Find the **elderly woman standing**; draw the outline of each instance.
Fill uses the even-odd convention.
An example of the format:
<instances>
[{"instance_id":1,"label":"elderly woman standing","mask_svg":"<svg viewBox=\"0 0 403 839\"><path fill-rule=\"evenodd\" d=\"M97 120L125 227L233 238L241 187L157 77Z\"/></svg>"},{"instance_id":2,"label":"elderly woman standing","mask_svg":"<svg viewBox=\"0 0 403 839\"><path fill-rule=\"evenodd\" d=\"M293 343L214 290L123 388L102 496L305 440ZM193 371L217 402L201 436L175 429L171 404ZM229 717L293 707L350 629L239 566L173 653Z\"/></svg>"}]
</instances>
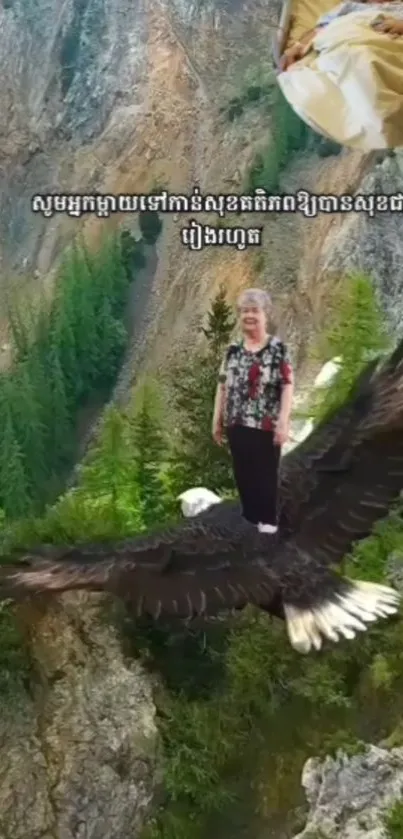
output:
<instances>
[{"instance_id":1,"label":"elderly woman standing","mask_svg":"<svg viewBox=\"0 0 403 839\"><path fill-rule=\"evenodd\" d=\"M221 445L225 434L228 440L232 457L235 480L237 485L245 518L258 526L260 532L273 533L277 531L277 496L278 474L281 446L287 441L293 393L293 375L286 345L277 337L270 334L271 299L267 293L259 289L249 289L241 294L237 304L243 340L229 346L221 366L215 402L212 433L216 442Z\"/></svg>"}]
</instances>

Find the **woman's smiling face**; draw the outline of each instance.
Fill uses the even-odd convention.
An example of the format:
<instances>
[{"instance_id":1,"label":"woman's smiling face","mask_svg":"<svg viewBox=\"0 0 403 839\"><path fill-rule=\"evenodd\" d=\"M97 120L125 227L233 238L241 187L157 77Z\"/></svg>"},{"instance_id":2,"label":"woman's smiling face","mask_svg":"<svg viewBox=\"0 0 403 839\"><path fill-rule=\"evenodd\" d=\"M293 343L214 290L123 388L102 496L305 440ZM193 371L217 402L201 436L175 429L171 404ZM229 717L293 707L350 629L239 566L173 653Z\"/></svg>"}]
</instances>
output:
<instances>
[{"instance_id":1,"label":"woman's smiling face","mask_svg":"<svg viewBox=\"0 0 403 839\"><path fill-rule=\"evenodd\" d=\"M259 334L264 333L266 326L266 315L263 309L255 305L245 305L240 308L240 320L242 331L246 334Z\"/></svg>"}]
</instances>

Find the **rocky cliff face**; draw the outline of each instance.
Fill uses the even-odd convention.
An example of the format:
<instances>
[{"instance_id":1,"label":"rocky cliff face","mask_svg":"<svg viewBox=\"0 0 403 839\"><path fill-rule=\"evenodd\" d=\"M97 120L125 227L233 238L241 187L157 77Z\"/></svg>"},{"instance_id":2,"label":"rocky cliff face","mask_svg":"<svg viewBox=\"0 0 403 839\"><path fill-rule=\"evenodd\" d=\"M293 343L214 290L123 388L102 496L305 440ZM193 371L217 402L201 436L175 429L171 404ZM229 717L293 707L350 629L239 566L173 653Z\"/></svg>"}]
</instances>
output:
<instances>
[{"instance_id":1,"label":"rocky cliff face","mask_svg":"<svg viewBox=\"0 0 403 839\"><path fill-rule=\"evenodd\" d=\"M401 801L403 785L403 748L387 750L370 745L365 753L349 757L341 753L334 759L329 757L322 761L312 758L306 762L303 772L302 782L310 809L305 829L293 839L384 839L385 835L384 822L385 816L397 802Z\"/></svg>"},{"instance_id":2,"label":"rocky cliff face","mask_svg":"<svg viewBox=\"0 0 403 839\"><path fill-rule=\"evenodd\" d=\"M12 704L2 702L0 725L0 839L137 839L146 818L158 778L158 738L150 683L137 662L125 660L119 643L111 629L100 620L97 597L75 595L61 598L60 603L32 605L18 608L19 620L26 639L33 670L26 691L13 696Z\"/></svg>"},{"instance_id":3,"label":"rocky cliff face","mask_svg":"<svg viewBox=\"0 0 403 839\"><path fill-rule=\"evenodd\" d=\"M199 3L115 0L68 0L62 4L52 0L40 0L33 7L24 0L5 0L0 11L0 53L1 57L0 132L0 231L2 263L5 275L30 277L34 269L45 278L64 245L81 224L62 216L46 220L31 213L31 194L53 191L78 191L133 192L150 189L154 183L162 181L174 191L186 190L197 180L204 189L208 184L218 188L251 153L249 142L253 126L241 134L225 125L217 132L218 108L242 83L249 69L256 69L256 52L265 57L273 14L260 1L252 4L220 1ZM88 225L90 238L100 236L108 223L91 220ZM169 223L166 240L178 238ZM262 133L268 132L260 119L254 120Z\"/></svg>"},{"instance_id":4,"label":"rocky cliff face","mask_svg":"<svg viewBox=\"0 0 403 839\"><path fill-rule=\"evenodd\" d=\"M335 228L323 242L322 253L323 273L330 279L352 270L359 270L372 276L392 330L400 330L403 324L403 302L401 291L403 283L402 250L403 215L401 210L393 213L379 213L372 218L363 214L353 214ZM394 157L386 157L383 162L372 167L361 183L359 191L370 195L381 195L397 193L403 198L403 156L401 152Z\"/></svg>"}]
</instances>

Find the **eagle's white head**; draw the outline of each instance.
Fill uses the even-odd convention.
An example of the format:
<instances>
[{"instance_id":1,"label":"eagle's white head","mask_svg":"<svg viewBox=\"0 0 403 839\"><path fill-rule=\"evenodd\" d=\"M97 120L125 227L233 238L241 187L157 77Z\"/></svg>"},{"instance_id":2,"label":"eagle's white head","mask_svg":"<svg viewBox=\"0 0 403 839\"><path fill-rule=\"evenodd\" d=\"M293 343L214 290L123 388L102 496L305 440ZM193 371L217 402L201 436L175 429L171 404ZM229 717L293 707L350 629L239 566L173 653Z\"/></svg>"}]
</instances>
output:
<instances>
[{"instance_id":1,"label":"eagle's white head","mask_svg":"<svg viewBox=\"0 0 403 839\"><path fill-rule=\"evenodd\" d=\"M211 491L202 487L197 487L186 490L178 496L178 500L181 501L181 506L184 517L192 517L210 508L211 506L221 502L221 498Z\"/></svg>"}]
</instances>

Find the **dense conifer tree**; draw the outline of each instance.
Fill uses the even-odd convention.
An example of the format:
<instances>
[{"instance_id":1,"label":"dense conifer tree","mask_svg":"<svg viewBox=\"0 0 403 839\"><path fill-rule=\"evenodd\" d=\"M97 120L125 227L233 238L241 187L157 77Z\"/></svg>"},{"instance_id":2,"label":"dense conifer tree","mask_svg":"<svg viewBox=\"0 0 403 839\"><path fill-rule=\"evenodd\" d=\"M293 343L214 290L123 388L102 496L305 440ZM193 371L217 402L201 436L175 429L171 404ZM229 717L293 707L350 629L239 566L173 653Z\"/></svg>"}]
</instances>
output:
<instances>
[{"instance_id":1,"label":"dense conifer tree","mask_svg":"<svg viewBox=\"0 0 403 839\"><path fill-rule=\"evenodd\" d=\"M50 348L46 371L49 384L49 397L48 402L50 419L49 424L49 460L56 474L65 469L69 462L73 449L72 431L74 426L72 414L69 409L68 399L66 393L65 381L56 346Z\"/></svg>"},{"instance_id":2,"label":"dense conifer tree","mask_svg":"<svg viewBox=\"0 0 403 839\"><path fill-rule=\"evenodd\" d=\"M201 329L208 342L208 349L217 357L221 357L224 347L228 344L235 325L235 321L232 310L227 301L227 296L225 286L221 285L216 296L213 301L212 306L207 315L207 326Z\"/></svg>"},{"instance_id":3,"label":"dense conifer tree","mask_svg":"<svg viewBox=\"0 0 403 839\"><path fill-rule=\"evenodd\" d=\"M121 320L114 316L112 310L113 306L109 298L105 297L102 303L97 322L97 343L99 350L96 381L99 388L103 390L113 384L120 365L122 361L127 341L127 331Z\"/></svg>"},{"instance_id":4,"label":"dense conifer tree","mask_svg":"<svg viewBox=\"0 0 403 839\"><path fill-rule=\"evenodd\" d=\"M325 332L320 342L319 351L322 358L329 359L340 356L343 362L339 372L328 389L319 392L314 400L314 413L317 418L323 417L346 398L356 378L369 358L375 356L391 343L384 325L384 321L371 279L367 275L355 274L342 283L335 308L333 321Z\"/></svg>"},{"instance_id":5,"label":"dense conifer tree","mask_svg":"<svg viewBox=\"0 0 403 839\"><path fill-rule=\"evenodd\" d=\"M112 405L106 410L96 444L92 448L81 470L81 485L84 493L94 498L107 500L107 509L114 528L120 529L124 523L131 523L134 530L139 529L142 523L139 507L139 495L135 478L136 471L127 438L125 417Z\"/></svg>"},{"instance_id":6,"label":"dense conifer tree","mask_svg":"<svg viewBox=\"0 0 403 839\"><path fill-rule=\"evenodd\" d=\"M211 436L212 415L220 362L234 326L234 322L231 310L225 300L225 291L222 287L213 303L209 314L207 327L204 331L207 339L207 346L204 353L197 353L182 367L176 367L172 379L174 405L180 418L180 425L174 445L174 451L171 469L174 491L178 493L191 486L204 485L213 490L219 491L233 489L233 480L229 453L226 446L222 447L217 446Z\"/></svg>"},{"instance_id":7,"label":"dense conifer tree","mask_svg":"<svg viewBox=\"0 0 403 839\"><path fill-rule=\"evenodd\" d=\"M2 500L2 507L6 516L11 519L16 519L27 515L31 504L28 481L25 468L25 460L20 447L14 426L11 408L3 405L5 412L3 432L0 444L0 492Z\"/></svg>"},{"instance_id":8,"label":"dense conifer tree","mask_svg":"<svg viewBox=\"0 0 403 839\"><path fill-rule=\"evenodd\" d=\"M129 443L134 463L136 484L138 489L140 508L143 523L146 528L151 527L164 519L168 504L166 491L162 476L162 468L167 459L167 442L162 429L161 407L156 393L151 384L146 384L138 395L137 403L129 421Z\"/></svg>"},{"instance_id":9,"label":"dense conifer tree","mask_svg":"<svg viewBox=\"0 0 403 839\"><path fill-rule=\"evenodd\" d=\"M30 492L32 499L37 502L43 497L43 493L49 473L49 460L46 448L48 432L43 420L43 407L39 402L40 394L35 385L37 381L31 379L27 362L24 362L16 372L12 381L13 397L11 406L16 437L23 455Z\"/></svg>"},{"instance_id":10,"label":"dense conifer tree","mask_svg":"<svg viewBox=\"0 0 403 839\"><path fill-rule=\"evenodd\" d=\"M100 312L103 302L107 299L111 302L112 310L114 317L121 318L124 313L130 281L133 277L128 276L124 253L120 235L115 233L106 237L98 251L90 254L83 245L82 251L83 257L87 262L92 279L91 283L94 296L94 306L96 314Z\"/></svg>"},{"instance_id":11,"label":"dense conifer tree","mask_svg":"<svg viewBox=\"0 0 403 839\"><path fill-rule=\"evenodd\" d=\"M94 394L105 396L113 384L126 347L127 333L123 322L129 286L135 272L129 276L118 231L106 239L97 253L90 252L80 237L62 261L51 305L44 295L37 307L16 305L10 307L11 336L14 346L13 370L4 378L9 383L8 396L4 396L10 415L17 448L26 465L26 492L30 492L38 502L49 501L59 491L67 469L71 466L75 451L76 422L79 410L87 406ZM141 247L136 242L130 256L134 266Z\"/></svg>"},{"instance_id":12,"label":"dense conifer tree","mask_svg":"<svg viewBox=\"0 0 403 839\"><path fill-rule=\"evenodd\" d=\"M19 299L13 305L9 304L8 308L7 317L9 326L14 358L14 362L24 361L29 355L30 345L32 338L32 328L34 320L32 309L25 301L24 306Z\"/></svg>"},{"instance_id":13,"label":"dense conifer tree","mask_svg":"<svg viewBox=\"0 0 403 839\"><path fill-rule=\"evenodd\" d=\"M83 390L83 384L77 356L75 337L72 325L72 319L71 314L67 308L61 307L54 315L51 339L52 343L58 348L58 355L64 375L66 398L72 411Z\"/></svg>"},{"instance_id":14,"label":"dense conifer tree","mask_svg":"<svg viewBox=\"0 0 403 839\"><path fill-rule=\"evenodd\" d=\"M76 260L75 287L75 338L78 356L79 367L81 371L84 384L84 398L90 395L96 383L100 348L97 339L97 290L94 286L91 273L87 269L87 265L84 259L80 259L79 253Z\"/></svg>"}]
</instances>

